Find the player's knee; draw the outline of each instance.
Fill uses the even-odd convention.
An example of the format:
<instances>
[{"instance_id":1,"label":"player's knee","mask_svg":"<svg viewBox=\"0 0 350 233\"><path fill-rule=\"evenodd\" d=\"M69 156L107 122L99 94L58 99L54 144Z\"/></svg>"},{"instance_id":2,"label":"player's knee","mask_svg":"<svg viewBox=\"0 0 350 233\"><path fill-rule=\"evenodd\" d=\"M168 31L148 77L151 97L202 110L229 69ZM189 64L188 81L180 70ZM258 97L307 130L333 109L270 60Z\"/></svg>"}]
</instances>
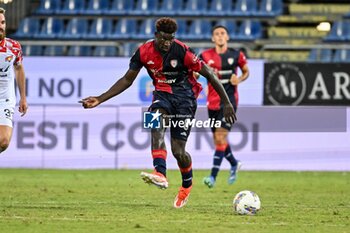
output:
<instances>
[{"instance_id":1,"label":"player's knee","mask_svg":"<svg viewBox=\"0 0 350 233\"><path fill-rule=\"evenodd\" d=\"M171 148L172 150L172 154L175 156L173 157L179 158L186 155L185 150L184 148L178 147L173 147Z\"/></svg>"},{"instance_id":2,"label":"player's knee","mask_svg":"<svg viewBox=\"0 0 350 233\"><path fill-rule=\"evenodd\" d=\"M1 152L5 151L8 147L10 143L10 140L6 138L2 138L1 140L0 138L0 152Z\"/></svg>"},{"instance_id":3,"label":"player's knee","mask_svg":"<svg viewBox=\"0 0 350 233\"><path fill-rule=\"evenodd\" d=\"M214 144L216 145L220 145L227 144L227 141L225 137L216 137L214 140Z\"/></svg>"}]
</instances>

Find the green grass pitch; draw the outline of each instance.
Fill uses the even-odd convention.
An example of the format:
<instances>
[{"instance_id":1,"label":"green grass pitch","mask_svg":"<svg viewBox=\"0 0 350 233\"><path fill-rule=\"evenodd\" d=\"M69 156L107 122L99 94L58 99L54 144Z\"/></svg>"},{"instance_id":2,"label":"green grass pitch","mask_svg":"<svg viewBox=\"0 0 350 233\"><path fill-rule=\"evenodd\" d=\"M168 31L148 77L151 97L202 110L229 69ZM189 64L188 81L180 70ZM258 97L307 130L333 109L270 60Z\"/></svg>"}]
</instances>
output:
<instances>
[{"instance_id":1,"label":"green grass pitch","mask_svg":"<svg viewBox=\"0 0 350 233\"><path fill-rule=\"evenodd\" d=\"M228 171L221 171L215 188L209 189L201 183L203 177L208 174L208 171L194 170L194 186L188 203L183 209L176 209L171 206L180 184L180 175L178 171L168 171L169 187L166 191L143 183L139 176L140 171L134 170L39 170L17 169L0 169L0 232L50 233L57 232L81 233L132 232L172 232L187 233L198 232L202 233L251 232L350 232L350 174L343 172L263 172L241 171L237 181L234 185L229 186L226 182ZM241 216L233 214L232 199L236 193L247 189L257 192L262 202L262 210L255 216Z\"/></svg>"}]
</instances>

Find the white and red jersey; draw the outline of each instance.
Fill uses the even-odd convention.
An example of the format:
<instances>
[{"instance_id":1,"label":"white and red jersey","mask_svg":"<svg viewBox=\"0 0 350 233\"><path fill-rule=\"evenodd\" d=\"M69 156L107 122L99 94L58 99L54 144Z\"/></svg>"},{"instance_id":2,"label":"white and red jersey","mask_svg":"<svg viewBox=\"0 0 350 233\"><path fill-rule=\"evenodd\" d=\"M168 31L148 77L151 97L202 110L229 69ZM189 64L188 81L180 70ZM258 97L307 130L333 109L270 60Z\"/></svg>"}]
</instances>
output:
<instances>
[{"instance_id":1,"label":"white and red jersey","mask_svg":"<svg viewBox=\"0 0 350 233\"><path fill-rule=\"evenodd\" d=\"M22 51L20 43L16 41L9 38L4 38L0 43L0 106L4 105L11 106L15 106L16 102L15 89L15 78L14 65L20 65L22 62Z\"/></svg>"}]
</instances>

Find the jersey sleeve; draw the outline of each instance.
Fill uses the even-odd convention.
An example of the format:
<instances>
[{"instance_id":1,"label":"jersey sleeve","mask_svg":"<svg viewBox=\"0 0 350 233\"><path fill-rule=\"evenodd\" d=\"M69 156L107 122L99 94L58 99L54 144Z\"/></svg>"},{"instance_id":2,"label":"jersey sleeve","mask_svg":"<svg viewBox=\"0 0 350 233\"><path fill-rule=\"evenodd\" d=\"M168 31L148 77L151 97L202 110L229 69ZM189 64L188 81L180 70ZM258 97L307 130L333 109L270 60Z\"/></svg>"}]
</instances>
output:
<instances>
[{"instance_id":1,"label":"jersey sleeve","mask_svg":"<svg viewBox=\"0 0 350 233\"><path fill-rule=\"evenodd\" d=\"M239 53L238 64L240 68L242 68L247 64L247 60L246 57L243 52L241 52Z\"/></svg>"},{"instance_id":2,"label":"jersey sleeve","mask_svg":"<svg viewBox=\"0 0 350 233\"><path fill-rule=\"evenodd\" d=\"M13 41L13 45L12 50L13 52L16 57L14 63L14 65L18 65L22 64L23 59L22 50L20 43L16 42L18 41Z\"/></svg>"},{"instance_id":3,"label":"jersey sleeve","mask_svg":"<svg viewBox=\"0 0 350 233\"><path fill-rule=\"evenodd\" d=\"M137 49L137 50L134 54L130 60L129 67L129 69L137 71L141 69L143 66L142 62L141 61L140 53L140 49Z\"/></svg>"},{"instance_id":4,"label":"jersey sleeve","mask_svg":"<svg viewBox=\"0 0 350 233\"><path fill-rule=\"evenodd\" d=\"M185 54L184 61L184 65L190 69L188 70L196 71L194 72L199 72L201 69L203 65L203 61L200 60L195 54L188 50L187 49Z\"/></svg>"}]
</instances>

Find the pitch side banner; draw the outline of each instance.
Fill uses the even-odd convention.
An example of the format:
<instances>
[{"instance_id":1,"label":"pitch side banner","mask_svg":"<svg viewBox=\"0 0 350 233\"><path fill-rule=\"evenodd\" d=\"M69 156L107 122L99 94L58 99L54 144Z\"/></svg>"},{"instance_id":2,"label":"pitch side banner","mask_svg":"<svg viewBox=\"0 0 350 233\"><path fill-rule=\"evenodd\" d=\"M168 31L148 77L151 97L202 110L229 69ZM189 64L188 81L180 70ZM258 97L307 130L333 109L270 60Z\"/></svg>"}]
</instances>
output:
<instances>
[{"instance_id":1,"label":"pitch side banner","mask_svg":"<svg viewBox=\"0 0 350 233\"><path fill-rule=\"evenodd\" d=\"M129 58L112 58L80 57L26 57L24 60L27 82L27 98L29 103L34 104L73 104L84 97L98 95L105 91L124 75L129 66ZM118 105L137 105L150 104L152 97L152 93L154 89L151 79L145 69L143 68L132 86L116 98L109 101L109 104ZM262 89L263 83L263 60L249 60L250 78L239 87L240 99L240 105L262 105L262 99L263 93ZM199 80L203 87L203 90L198 99L199 105L206 105L207 82L202 76Z\"/></svg>"},{"instance_id":2,"label":"pitch side banner","mask_svg":"<svg viewBox=\"0 0 350 233\"><path fill-rule=\"evenodd\" d=\"M43 168L78 169L152 169L151 144L150 133L142 130L144 123L142 107L128 106L119 107L103 105L93 109L84 109L79 106L31 106L25 117L20 117L16 113L12 140L9 148L0 155L0 167L7 168ZM235 156L243 162L243 170L313 170L350 171L350 128L349 119L350 108L332 107L325 108L293 107L298 110L293 114L288 108L280 107L260 107L254 108L241 108L238 112L238 120L229 136L229 141ZM210 130L199 130L193 129L187 143L187 150L192 156L194 169L211 169L214 147ZM177 164L171 153L169 134L166 134L166 142L168 153L168 168L177 169ZM199 107L196 118L203 119L207 117L206 107ZM223 161L223 169L229 169L228 161ZM324 122L330 122L326 127Z\"/></svg>"},{"instance_id":3,"label":"pitch side banner","mask_svg":"<svg viewBox=\"0 0 350 233\"><path fill-rule=\"evenodd\" d=\"M350 105L350 66L347 64L327 63L266 63L264 73L264 104L267 105Z\"/></svg>"}]
</instances>

